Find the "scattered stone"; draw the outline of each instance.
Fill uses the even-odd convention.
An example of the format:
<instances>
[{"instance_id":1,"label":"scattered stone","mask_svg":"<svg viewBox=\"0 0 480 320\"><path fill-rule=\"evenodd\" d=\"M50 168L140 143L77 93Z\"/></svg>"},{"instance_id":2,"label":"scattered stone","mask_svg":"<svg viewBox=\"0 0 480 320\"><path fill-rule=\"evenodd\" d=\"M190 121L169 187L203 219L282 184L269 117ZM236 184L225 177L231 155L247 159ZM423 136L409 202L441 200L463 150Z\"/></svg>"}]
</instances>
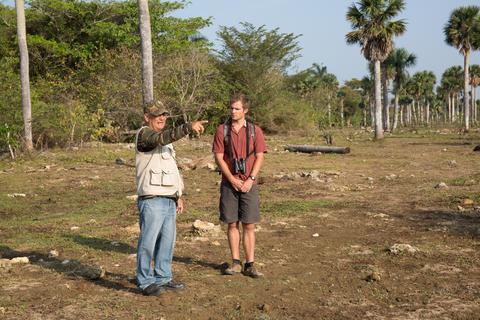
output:
<instances>
[{"instance_id":1,"label":"scattered stone","mask_svg":"<svg viewBox=\"0 0 480 320\"><path fill-rule=\"evenodd\" d=\"M436 189L447 189L448 187L446 183L442 182L441 182L436 185L435 186Z\"/></svg>"},{"instance_id":2,"label":"scattered stone","mask_svg":"<svg viewBox=\"0 0 480 320\"><path fill-rule=\"evenodd\" d=\"M115 161L116 164L119 165L125 165L127 163L125 159L121 158L117 158Z\"/></svg>"},{"instance_id":3,"label":"scattered stone","mask_svg":"<svg viewBox=\"0 0 480 320\"><path fill-rule=\"evenodd\" d=\"M459 205L457 207L458 211L463 212L467 210L463 207Z\"/></svg>"},{"instance_id":4,"label":"scattered stone","mask_svg":"<svg viewBox=\"0 0 480 320\"><path fill-rule=\"evenodd\" d=\"M374 218L387 218L390 216L387 214L381 213L377 213L367 212L366 215Z\"/></svg>"},{"instance_id":5,"label":"scattered stone","mask_svg":"<svg viewBox=\"0 0 480 320\"><path fill-rule=\"evenodd\" d=\"M135 195L126 196L126 198L130 200L137 201L138 197L139 196L135 194Z\"/></svg>"},{"instance_id":6,"label":"scattered stone","mask_svg":"<svg viewBox=\"0 0 480 320\"><path fill-rule=\"evenodd\" d=\"M205 222L197 219L193 222L192 227L192 232L197 235L202 236L217 236L223 233L220 225L216 225L210 222Z\"/></svg>"},{"instance_id":7,"label":"scattered stone","mask_svg":"<svg viewBox=\"0 0 480 320\"><path fill-rule=\"evenodd\" d=\"M10 260L12 264L28 264L30 261L28 257L16 257Z\"/></svg>"},{"instance_id":8,"label":"scattered stone","mask_svg":"<svg viewBox=\"0 0 480 320\"><path fill-rule=\"evenodd\" d=\"M198 188L194 191L199 192L202 190L199 188Z\"/></svg>"},{"instance_id":9,"label":"scattered stone","mask_svg":"<svg viewBox=\"0 0 480 320\"><path fill-rule=\"evenodd\" d=\"M462 203L463 206L472 206L474 205L474 201L471 199L467 198L463 200Z\"/></svg>"},{"instance_id":10,"label":"scattered stone","mask_svg":"<svg viewBox=\"0 0 480 320\"><path fill-rule=\"evenodd\" d=\"M371 182L375 181L373 180L375 179L371 177L367 177L367 180Z\"/></svg>"},{"instance_id":11,"label":"scattered stone","mask_svg":"<svg viewBox=\"0 0 480 320\"><path fill-rule=\"evenodd\" d=\"M0 307L0 314L5 314L6 310L6 308L4 307Z\"/></svg>"},{"instance_id":12,"label":"scattered stone","mask_svg":"<svg viewBox=\"0 0 480 320\"><path fill-rule=\"evenodd\" d=\"M11 261L8 259L0 259L0 268L6 268L11 266Z\"/></svg>"},{"instance_id":13,"label":"scattered stone","mask_svg":"<svg viewBox=\"0 0 480 320\"><path fill-rule=\"evenodd\" d=\"M220 246L221 245L219 241L214 241L210 243L214 246Z\"/></svg>"},{"instance_id":14,"label":"scattered stone","mask_svg":"<svg viewBox=\"0 0 480 320\"><path fill-rule=\"evenodd\" d=\"M67 260L63 260L61 263L62 265L66 265L70 263L70 260L66 259Z\"/></svg>"},{"instance_id":15,"label":"scattered stone","mask_svg":"<svg viewBox=\"0 0 480 320\"><path fill-rule=\"evenodd\" d=\"M72 226L70 229L70 230L75 231L81 229L77 226Z\"/></svg>"},{"instance_id":16,"label":"scattered stone","mask_svg":"<svg viewBox=\"0 0 480 320\"><path fill-rule=\"evenodd\" d=\"M185 171L191 170L195 168L195 165L193 160L189 158L178 158L177 160L177 164L179 169Z\"/></svg>"},{"instance_id":17,"label":"scattered stone","mask_svg":"<svg viewBox=\"0 0 480 320\"><path fill-rule=\"evenodd\" d=\"M22 193L15 193L11 194L7 194L7 196L11 198L22 197L26 197L26 194Z\"/></svg>"},{"instance_id":18,"label":"scattered stone","mask_svg":"<svg viewBox=\"0 0 480 320\"><path fill-rule=\"evenodd\" d=\"M114 264L114 267L120 267L120 264Z\"/></svg>"},{"instance_id":19,"label":"scattered stone","mask_svg":"<svg viewBox=\"0 0 480 320\"><path fill-rule=\"evenodd\" d=\"M391 174L387 176L386 175L385 179L390 181L393 180L397 179L398 176L394 174Z\"/></svg>"},{"instance_id":20,"label":"scattered stone","mask_svg":"<svg viewBox=\"0 0 480 320\"><path fill-rule=\"evenodd\" d=\"M271 311L272 308L271 307L269 304L261 304L257 306L258 309L262 311L267 313Z\"/></svg>"},{"instance_id":21,"label":"scattered stone","mask_svg":"<svg viewBox=\"0 0 480 320\"><path fill-rule=\"evenodd\" d=\"M116 241L114 241L110 242L111 245L115 247L116 247L120 246L120 243Z\"/></svg>"},{"instance_id":22,"label":"scattered stone","mask_svg":"<svg viewBox=\"0 0 480 320\"><path fill-rule=\"evenodd\" d=\"M456 167L457 165L457 164L456 160L450 160L447 162L450 167Z\"/></svg>"},{"instance_id":23,"label":"scattered stone","mask_svg":"<svg viewBox=\"0 0 480 320\"><path fill-rule=\"evenodd\" d=\"M445 148L441 150L444 152L447 152L447 148Z\"/></svg>"},{"instance_id":24,"label":"scattered stone","mask_svg":"<svg viewBox=\"0 0 480 320\"><path fill-rule=\"evenodd\" d=\"M363 265L365 266L361 266L359 273L360 273L360 277L364 280L368 282L377 282L381 280L383 273L383 272L379 267L372 265Z\"/></svg>"},{"instance_id":25,"label":"scattered stone","mask_svg":"<svg viewBox=\"0 0 480 320\"><path fill-rule=\"evenodd\" d=\"M396 255L404 253L415 253L420 250L417 250L419 249L408 244L395 244L388 249L391 253L392 253Z\"/></svg>"},{"instance_id":26,"label":"scattered stone","mask_svg":"<svg viewBox=\"0 0 480 320\"><path fill-rule=\"evenodd\" d=\"M319 235L320 234L316 233L311 236L313 237L319 237Z\"/></svg>"},{"instance_id":27,"label":"scattered stone","mask_svg":"<svg viewBox=\"0 0 480 320\"><path fill-rule=\"evenodd\" d=\"M59 256L59 254L57 250L52 250L48 253L48 257L51 258L55 258Z\"/></svg>"}]
</instances>

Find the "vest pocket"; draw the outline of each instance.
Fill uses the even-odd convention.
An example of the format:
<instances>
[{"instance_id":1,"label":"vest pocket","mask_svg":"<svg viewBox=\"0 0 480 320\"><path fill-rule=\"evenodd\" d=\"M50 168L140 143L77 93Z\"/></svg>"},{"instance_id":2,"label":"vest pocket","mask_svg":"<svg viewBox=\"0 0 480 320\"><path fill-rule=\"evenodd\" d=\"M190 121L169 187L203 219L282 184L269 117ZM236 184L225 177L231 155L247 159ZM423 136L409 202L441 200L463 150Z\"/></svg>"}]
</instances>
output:
<instances>
[{"instance_id":1,"label":"vest pocket","mask_svg":"<svg viewBox=\"0 0 480 320\"><path fill-rule=\"evenodd\" d=\"M176 177L175 172L172 171L162 170L162 185L165 186L174 186L176 181Z\"/></svg>"},{"instance_id":2,"label":"vest pocket","mask_svg":"<svg viewBox=\"0 0 480 320\"><path fill-rule=\"evenodd\" d=\"M162 170L156 171L152 169L150 173L151 174L150 179L150 184L153 185L162 185Z\"/></svg>"},{"instance_id":3,"label":"vest pocket","mask_svg":"<svg viewBox=\"0 0 480 320\"><path fill-rule=\"evenodd\" d=\"M150 183L151 185L164 186L172 186L176 185L176 174L174 171L168 170L159 170L157 171L152 169L151 172L151 176Z\"/></svg>"}]
</instances>

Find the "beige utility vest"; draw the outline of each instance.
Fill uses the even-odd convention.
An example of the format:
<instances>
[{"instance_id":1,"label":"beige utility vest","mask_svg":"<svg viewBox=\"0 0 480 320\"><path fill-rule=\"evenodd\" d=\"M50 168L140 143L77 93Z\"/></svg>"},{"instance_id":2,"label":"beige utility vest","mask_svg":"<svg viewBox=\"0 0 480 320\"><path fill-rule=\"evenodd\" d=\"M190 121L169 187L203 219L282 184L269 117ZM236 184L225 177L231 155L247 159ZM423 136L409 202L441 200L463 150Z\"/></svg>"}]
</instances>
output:
<instances>
[{"instance_id":1,"label":"beige utility vest","mask_svg":"<svg viewBox=\"0 0 480 320\"><path fill-rule=\"evenodd\" d=\"M154 149L148 152L140 152L137 147L139 132L146 127L142 127L136 134L135 148L136 152L136 175L137 193L139 196L152 195L175 197L181 197L184 185L177 166L175 158L175 152L172 143L164 146L159 145Z\"/></svg>"}]
</instances>

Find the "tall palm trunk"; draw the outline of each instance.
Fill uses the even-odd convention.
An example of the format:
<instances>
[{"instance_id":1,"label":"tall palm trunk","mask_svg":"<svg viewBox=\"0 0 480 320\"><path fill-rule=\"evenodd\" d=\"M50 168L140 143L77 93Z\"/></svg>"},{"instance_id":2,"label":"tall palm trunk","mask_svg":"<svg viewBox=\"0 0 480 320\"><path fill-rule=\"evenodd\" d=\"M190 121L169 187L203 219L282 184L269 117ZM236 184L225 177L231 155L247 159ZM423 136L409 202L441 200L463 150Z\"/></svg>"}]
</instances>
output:
<instances>
[{"instance_id":1,"label":"tall palm trunk","mask_svg":"<svg viewBox=\"0 0 480 320\"><path fill-rule=\"evenodd\" d=\"M384 135L382 119L382 115L381 92L381 64L379 60L375 60L374 64L375 76L374 74L375 92L375 139L379 140L384 138Z\"/></svg>"},{"instance_id":2,"label":"tall palm trunk","mask_svg":"<svg viewBox=\"0 0 480 320\"><path fill-rule=\"evenodd\" d=\"M470 113L469 94L469 90L468 92L469 86L469 57L470 53L469 50L465 50L464 59L464 127L465 131L468 131L470 127Z\"/></svg>"},{"instance_id":3,"label":"tall palm trunk","mask_svg":"<svg viewBox=\"0 0 480 320\"><path fill-rule=\"evenodd\" d=\"M152 50L151 31L149 9L148 4L148 0L138 0L139 18L139 24L141 40L142 62L142 87L143 103L144 105L153 102L153 65Z\"/></svg>"},{"instance_id":4,"label":"tall palm trunk","mask_svg":"<svg viewBox=\"0 0 480 320\"><path fill-rule=\"evenodd\" d=\"M29 77L29 61L26 37L26 28L24 4L24 0L16 0L15 3L16 7L17 29L18 44L19 48L20 60L21 90L22 111L24 123L24 132L25 146L26 150L31 151L33 148L32 129L31 108L30 86Z\"/></svg>"},{"instance_id":5,"label":"tall palm trunk","mask_svg":"<svg viewBox=\"0 0 480 320\"><path fill-rule=\"evenodd\" d=\"M426 113L425 118L426 116L426 123L428 127L430 124L430 102L427 101L425 108L426 108Z\"/></svg>"},{"instance_id":6,"label":"tall palm trunk","mask_svg":"<svg viewBox=\"0 0 480 320\"><path fill-rule=\"evenodd\" d=\"M344 99L342 99L344 98L340 99L340 113L341 123L341 127L345 126L344 125Z\"/></svg>"},{"instance_id":7,"label":"tall palm trunk","mask_svg":"<svg viewBox=\"0 0 480 320\"><path fill-rule=\"evenodd\" d=\"M398 119L400 110L399 103L399 97L398 90L396 93L395 91L394 109L394 115L392 131L393 132L397 129L398 123Z\"/></svg>"},{"instance_id":8,"label":"tall palm trunk","mask_svg":"<svg viewBox=\"0 0 480 320\"><path fill-rule=\"evenodd\" d=\"M383 96L383 129L387 131L390 131L389 115L389 108L388 89L388 85L387 72L386 68L384 64L380 65L382 66L381 70L382 72L381 76L382 80Z\"/></svg>"}]
</instances>

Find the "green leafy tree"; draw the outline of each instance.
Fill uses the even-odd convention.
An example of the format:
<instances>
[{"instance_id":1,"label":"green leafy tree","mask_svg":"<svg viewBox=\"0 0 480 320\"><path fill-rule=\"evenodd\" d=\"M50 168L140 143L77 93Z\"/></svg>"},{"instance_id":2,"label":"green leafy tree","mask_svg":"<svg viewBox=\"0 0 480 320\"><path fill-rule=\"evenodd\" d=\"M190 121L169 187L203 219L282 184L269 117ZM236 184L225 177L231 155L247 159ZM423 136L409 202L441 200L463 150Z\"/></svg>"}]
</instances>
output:
<instances>
[{"instance_id":1,"label":"green leafy tree","mask_svg":"<svg viewBox=\"0 0 480 320\"><path fill-rule=\"evenodd\" d=\"M471 51L480 48L480 7L476 6L467 6L465 7L459 7L452 12L448 21L444 28L445 39L446 43L457 48L464 57L464 100L464 129L468 132L470 125L470 109L468 89L469 81L469 60Z\"/></svg>"},{"instance_id":2,"label":"green leafy tree","mask_svg":"<svg viewBox=\"0 0 480 320\"><path fill-rule=\"evenodd\" d=\"M351 5L348 9L346 17L351 24L353 31L346 34L346 40L348 44L359 44L366 59L374 63L375 95L375 139L382 139L384 136L382 122L381 89L380 76L380 64L386 59L393 47L393 37L403 34L406 29L406 23L402 20L391 21L405 8L405 2L402 0L361 0Z\"/></svg>"},{"instance_id":3,"label":"green leafy tree","mask_svg":"<svg viewBox=\"0 0 480 320\"><path fill-rule=\"evenodd\" d=\"M265 26L256 27L250 23L242 22L240 28L232 27L221 27L218 33L222 48L218 51L219 67L226 80L234 91L243 91L252 98L252 107L250 111L257 120L267 127L271 121L270 113L273 109L275 98L282 87L287 69L298 56L300 49L297 42L298 35L281 33L278 28L268 31Z\"/></svg>"}]
</instances>

